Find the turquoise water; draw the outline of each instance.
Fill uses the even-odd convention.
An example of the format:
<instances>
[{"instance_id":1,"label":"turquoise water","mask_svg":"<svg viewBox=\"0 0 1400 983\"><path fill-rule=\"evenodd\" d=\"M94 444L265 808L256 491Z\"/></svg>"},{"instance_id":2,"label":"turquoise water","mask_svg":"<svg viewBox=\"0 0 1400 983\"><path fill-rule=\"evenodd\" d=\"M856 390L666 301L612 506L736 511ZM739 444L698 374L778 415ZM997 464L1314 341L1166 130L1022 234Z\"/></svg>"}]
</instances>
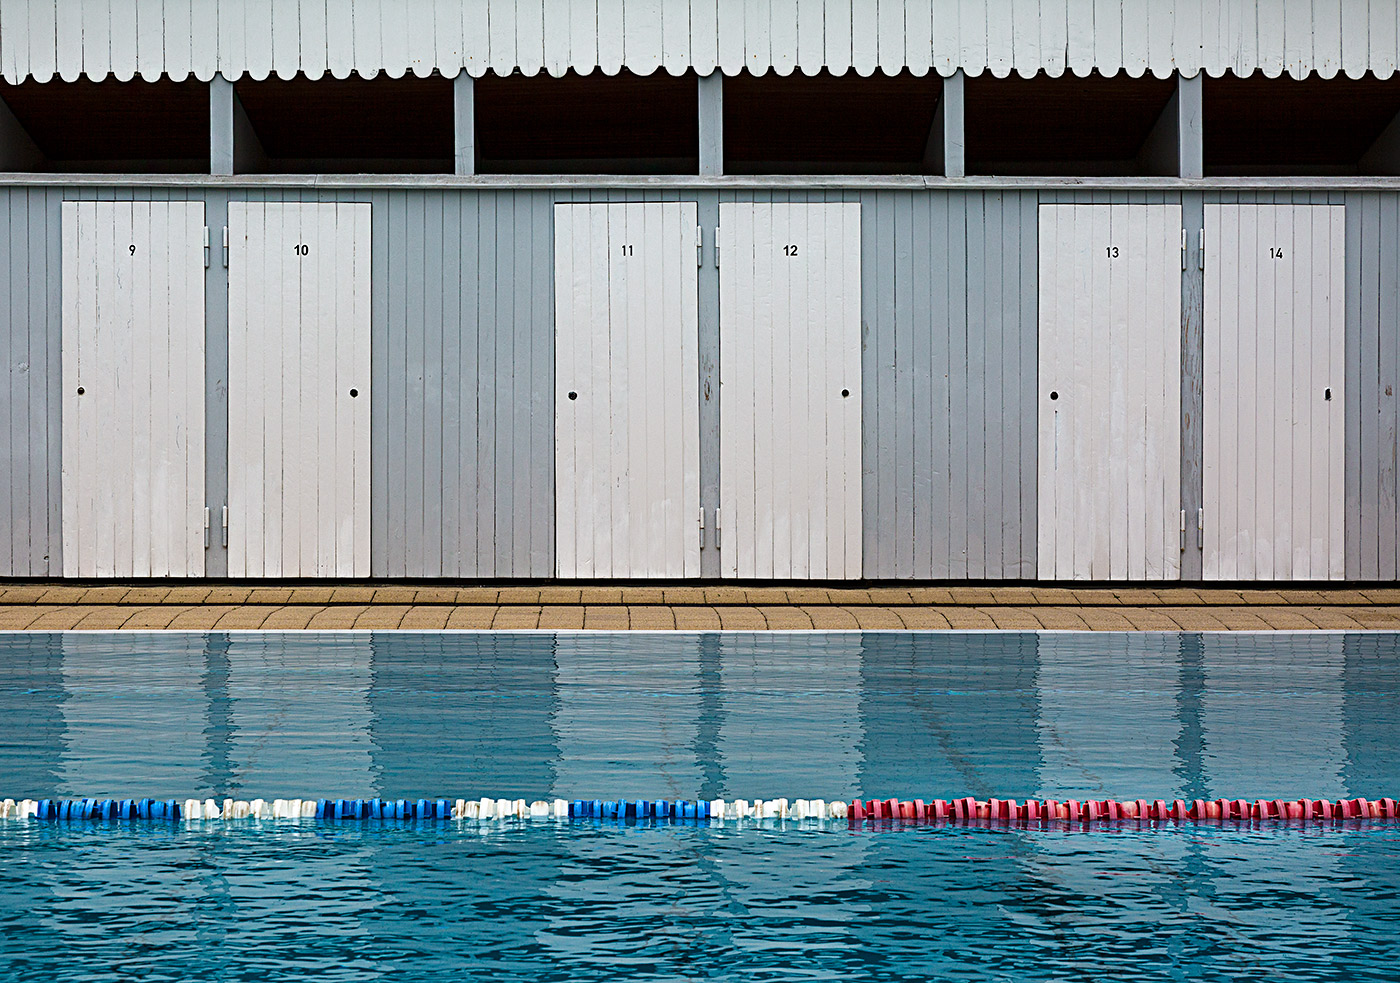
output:
<instances>
[{"instance_id":1,"label":"turquoise water","mask_svg":"<svg viewBox=\"0 0 1400 983\"><path fill-rule=\"evenodd\" d=\"M1158 798L1395 796L1400 786L1400 643L1394 635L494 635L426 634L0 635L0 797L354 797L671 798L998 796ZM592 824L46 824L0 820L0 978L86 979L118 972L148 979L361 979L394 973L519 974L533 978L920 978L1057 979L1073 974L1129 973L1168 978L1390 979L1400 950L1400 825L1257 829L1195 825L1091 830L862 829L779 822L711 827Z\"/></svg>"}]
</instances>

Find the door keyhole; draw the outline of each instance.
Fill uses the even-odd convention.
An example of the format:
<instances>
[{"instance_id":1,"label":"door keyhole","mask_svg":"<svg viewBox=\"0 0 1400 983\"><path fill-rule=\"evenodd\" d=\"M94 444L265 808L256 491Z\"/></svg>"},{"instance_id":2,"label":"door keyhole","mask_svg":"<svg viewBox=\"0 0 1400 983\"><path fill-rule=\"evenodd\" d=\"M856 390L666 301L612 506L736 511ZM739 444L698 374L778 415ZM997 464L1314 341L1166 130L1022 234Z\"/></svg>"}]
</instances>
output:
<instances>
[{"instance_id":1,"label":"door keyhole","mask_svg":"<svg viewBox=\"0 0 1400 983\"><path fill-rule=\"evenodd\" d=\"M1330 387L1324 389L1324 400L1329 402L1332 398L1332 391Z\"/></svg>"}]
</instances>

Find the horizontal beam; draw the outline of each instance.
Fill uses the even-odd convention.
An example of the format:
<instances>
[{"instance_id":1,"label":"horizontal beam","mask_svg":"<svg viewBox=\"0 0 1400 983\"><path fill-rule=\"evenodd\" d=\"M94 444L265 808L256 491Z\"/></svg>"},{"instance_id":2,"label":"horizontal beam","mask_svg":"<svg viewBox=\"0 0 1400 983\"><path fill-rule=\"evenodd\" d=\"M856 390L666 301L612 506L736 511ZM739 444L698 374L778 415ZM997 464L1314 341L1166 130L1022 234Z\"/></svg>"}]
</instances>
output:
<instances>
[{"instance_id":1,"label":"horizontal beam","mask_svg":"<svg viewBox=\"0 0 1400 983\"><path fill-rule=\"evenodd\" d=\"M1400 176L1224 177L1191 180L1173 177L1125 176L1088 177L1020 176L976 176L960 178L911 175L742 175L711 177L566 174L457 176L448 174L243 174L230 177L207 175L76 173L0 174L0 186L105 187L148 187L285 188L444 189L625 189L641 191L704 190L934 190L1060 190L1073 189L1119 191L1400 191Z\"/></svg>"}]
</instances>

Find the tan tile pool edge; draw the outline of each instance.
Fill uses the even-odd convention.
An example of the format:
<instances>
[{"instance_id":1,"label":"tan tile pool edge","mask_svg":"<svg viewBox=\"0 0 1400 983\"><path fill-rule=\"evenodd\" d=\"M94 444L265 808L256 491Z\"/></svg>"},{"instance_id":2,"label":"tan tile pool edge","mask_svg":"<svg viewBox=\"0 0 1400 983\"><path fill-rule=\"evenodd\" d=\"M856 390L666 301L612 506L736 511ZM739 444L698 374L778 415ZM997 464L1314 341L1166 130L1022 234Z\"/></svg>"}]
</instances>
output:
<instances>
[{"instance_id":1,"label":"tan tile pool edge","mask_svg":"<svg viewBox=\"0 0 1400 983\"><path fill-rule=\"evenodd\" d=\"M417 603L160 603L0 603L0 630L439 629L751 630L942 629L1267 631L1272 630L1400 630L1400 605L1364 604L1111 605L831 604L622 604L542 603L476 604Z\"/></svg>"}]
</instances>

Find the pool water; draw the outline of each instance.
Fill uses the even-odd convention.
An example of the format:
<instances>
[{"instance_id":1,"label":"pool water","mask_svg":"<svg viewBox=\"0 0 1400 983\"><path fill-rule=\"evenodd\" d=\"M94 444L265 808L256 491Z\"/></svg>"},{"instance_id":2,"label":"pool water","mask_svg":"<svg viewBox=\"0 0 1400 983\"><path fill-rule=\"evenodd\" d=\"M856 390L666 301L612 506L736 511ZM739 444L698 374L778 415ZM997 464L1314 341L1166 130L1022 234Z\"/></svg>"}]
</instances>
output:
<instances>
[{"instance_id":1,"label":"pool water","mask_svg":"<svg viewBox=\"0 0 1400 983\"><path fill-rule=\"evenodd\" d=\"M0 797L227 797L786 798L918 797L1319 798L1395 796L1400 789L1400 635L761 634L668 635L384 633L85 634L0 635ZM1391 979L1400 948L1400 824L1259 828L1191 824L1093 829L863 828L779 821L705 826L598 823L48 823L0 820L0 978L86 979L118 972L148 979L363 979L395 972L638 979L977 978L1019 980L1122 973L1165 978Z\"/></svg>"}]
</instances>

